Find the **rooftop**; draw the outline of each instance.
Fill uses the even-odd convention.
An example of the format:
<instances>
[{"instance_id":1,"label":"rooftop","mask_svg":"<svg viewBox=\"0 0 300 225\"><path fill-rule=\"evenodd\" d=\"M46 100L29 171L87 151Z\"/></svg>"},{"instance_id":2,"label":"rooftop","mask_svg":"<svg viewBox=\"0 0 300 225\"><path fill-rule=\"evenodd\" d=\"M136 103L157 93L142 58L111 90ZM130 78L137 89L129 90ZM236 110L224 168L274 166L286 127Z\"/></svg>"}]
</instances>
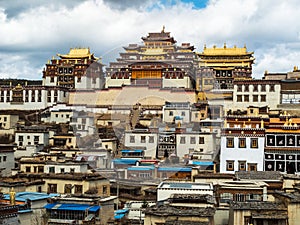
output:
<instances>
[{"instance_id":1,"label":"rooftop","mask_svg":"<svg viewBox=\"0 0 300 225\"><path fill-rule=\"evenodd\" d=\"M242 210L246 209L247 210L251 209L254 210L286 210L285 206L280 203L270 202L264 202L260 201L262 202L231 202L230 208L231 206L233 209Z\"/></svg>"},{"instance_id":2,"label":"rooftop","mask_svg":"<svg viewBox=\"0 0 300 225\"><path fill-rule=\"evenodd\" d=\"M59 194L51 194L35 192L17 192L15 196L16 197L16 201L25 202L28 200L33 201L35 201L47 199L53 197L59 196ZM9 194L5 194L4 197L5 200L9 200L10 199L10 195Z\"/></svg>"},{"instance_id":3,"label":"rooftop","mask_svg":"<svg viewBox=\"0 0 300 225\"><path fill-rule=\"evenodd\" d=\"M172 188L175 189L188 189L195 190L199 189L204 190L202 189L209 190L213 190L213 188L212 184L208 183L198 183L182 182L163 182L159 184L158 189Z\"/></svg>"},{"instance_id":4,"label":"rooftop","mask_svg":"<svg viewBox=\"0 0 300 225\"><path fill-rule=\"evenodd\" d=\"M195 207L183 207L185 208L179 207L174 207L166 205L161 205L163 206L157 206L146 209L145 214L149 214L159 216L182 216L186 217L190 216L205 217L210 217L214 216L215 210L214 208L210 207L205 208Z\"/></svg>"},{"instance_id":5,"label":"rooftop","mask_svg":"<svg viewBox=\"0 0 300 225\"><path fill-rule=\"evenodd\" d=\"M282 176L280 172L278 171L239 171L235 173L235 175L236 179L241 180L281 180L282 178Z\"/></svg>"}]
</instances>

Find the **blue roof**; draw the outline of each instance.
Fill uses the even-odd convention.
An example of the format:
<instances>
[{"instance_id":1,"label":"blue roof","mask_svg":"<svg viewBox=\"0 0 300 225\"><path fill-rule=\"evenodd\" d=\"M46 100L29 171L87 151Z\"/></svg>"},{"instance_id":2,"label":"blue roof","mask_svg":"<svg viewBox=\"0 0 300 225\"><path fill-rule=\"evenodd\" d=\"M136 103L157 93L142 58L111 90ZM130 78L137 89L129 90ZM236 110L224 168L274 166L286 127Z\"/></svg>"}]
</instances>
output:
<instances>
[{"instance_id":1,"label":"blue roof","mask_svg":"<svg viewBox=\"0 0 300 225\"><path fill-rule=\"evenodd\" d=\"M191 172L192 170L192 168L188 167L159 167L158 170L160 172L164 171L177 172Z\"/></svg>"},{"instance_id":2,"label":"blue roof","mask_svg":"<svg viewBox=\"0 0 300 225\"><path fill-rule=\"evenodd\" d=\"M127 170L132 171L145 171L154 170L154 166L135 166L127 168Z\"/></svg>"},{"instance_id":3,"label":"blue roof","mask_svg":"<svg viewBox=\"0 0 300 225\"><path fill-rule=\"evenodd\" d=\"M175 120L182 120L184 118L180 116L175 116Z\"/></svg>"},{"instance_id":4,"label":"blue roof","mask_svg":"<svg viewBox=\"0 0 300 225\"><path fill-rule=\"evenodd\" d=\"M74 211L83 211L88 210L90 212L95 212L99 210L100 208L101 207L97 205L93 206L85 204L66 204L54 203L50 203L46 205L45 204L44 208L49 209L59 210Z\"/></svg>"},{"instance_id":5,"label":"blue roof","mask_svg":"<svg viewBox=\"0 0 300 225\"><path fill-rule=\"evenodd\" d=\"M119 209L121 210L117 210L116 209L115 214L123 214L129 212L129 209Z\"/></svg>"},{"instance_id":6,"label":"blue roof","mask_svg":"<svg viewBox=\"0 0 300 225\"><path fill-rule=\"evenodd\" d=\"M113 162L115 164L131 164L135 165L137 161L138 163L139 159L132 159L120 158L118 159L114 159Z\"/></svg>"},{"instance_id":7,"label":"blue roof","mask_svg":"<svg viewBox=\"0 0 300 225\"><path fill-rule=\"evenodd\" d=\"M196 165L203 166L212 166L215 164L211 161L194 161L190 164Z\"/></svg>"},{"instance_id":8,"label":"blue roof","mask_svg":"<svg viewBox=\"0 0 300 225\"><path fill-rule=\"evenodd\" d=\"M122 153L141 153L144 151L142 150L121 150Z\"/></svg>"},{"instance_id":9,"label":"blue roof","mask_svg":"<svg viewBox=\"0 0 300 225\"><path fill-rule=\"evenodd\" d=\"M182 188L191 189L192 188L192 184L190 183L170 183L169 186L170 184L170 188Z\"/></svg>"},{"instance_id":10,"label":"blue roof","mask_svg":"<svg viewBox=\"0 0 300 225\"><path fill-rule=\"evenodd\" d=\"M126 216L124 215L126 214L116 214L115 216L114 214L114 219L121 219Z\"/></svg>"},{"instance_id":11,"label":"blue roof","mask_svg":"<svg viewBox=\"0 0 300 225\"><path fill-rule=\"evenodd\" d=\"M25 202L28 200L33 201L42 200L53 197L59 196L59 194L51 194L35 192L16 192L16 193L15 197L16 201ZM5 200L9 200L10 199L10 195L9 194L5 194L4 197Z\"/></svg>"},{"instance_id":12,"label":"blue roof","mask_svg":"<svg viewBox=\"0 0 300 225\"><path fill-rule=\"evenodd\" d=\"M128 213L129 209L122 209L120 210L116 210L114 214L114 219L121 219L126 215L124 214Z\"/></svg>"}]
</instances>

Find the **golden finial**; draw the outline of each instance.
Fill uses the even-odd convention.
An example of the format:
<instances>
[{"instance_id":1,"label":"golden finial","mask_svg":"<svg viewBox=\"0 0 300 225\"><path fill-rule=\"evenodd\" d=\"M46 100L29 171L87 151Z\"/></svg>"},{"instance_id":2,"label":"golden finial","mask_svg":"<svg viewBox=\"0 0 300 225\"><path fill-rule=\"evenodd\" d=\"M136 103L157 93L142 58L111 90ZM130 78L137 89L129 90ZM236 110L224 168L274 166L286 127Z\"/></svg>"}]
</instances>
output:
<instances>
[{"instance_id":1,"label":"golden finial","mask_svg":"<svg viewBox=\"0 0 300 225\"><path fill-rule=\"evenodd\" d=\"M12 186L10 193L9 192L10 198L10 203L11 205L15 205L15 196L16 194L13 187Z\"/></svg>"},{"instance_id":2,"label":"golden finial","mask_svg":"<svg viewBox=\"0 0 300 225\"><path fill-rule=\"evenodd\" d=\"M226 47L226 41L224 44L224 50Z\"/></svg>"},{"instance_id":3,"label":"golden finial","mask_svg":"<svg viewBox=\"0 0 300 225\"><path fill-rule=\"evenodd\" d=\"M162 33L166 32L165 31L165 26L164 24L161 32Z\"/></svg>"},{"instance_id":4,"label":"golden finial","mask_svg":"<svg viewBox=\"0 0 300 225\"><path fill-rule=\"evenodd\" d=\"M204 44L204 51L206 48L206 44Z\"/></svg>"}]
</instances>

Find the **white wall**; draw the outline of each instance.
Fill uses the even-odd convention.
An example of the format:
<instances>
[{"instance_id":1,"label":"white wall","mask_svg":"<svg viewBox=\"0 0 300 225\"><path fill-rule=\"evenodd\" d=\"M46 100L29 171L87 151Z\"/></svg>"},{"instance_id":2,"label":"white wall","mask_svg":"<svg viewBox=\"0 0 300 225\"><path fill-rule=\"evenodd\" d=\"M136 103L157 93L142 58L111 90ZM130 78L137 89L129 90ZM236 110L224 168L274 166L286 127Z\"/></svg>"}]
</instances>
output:
<instances>
[{"instance_id":1,"label":"white wall","mask_svg":"<svg viewBox=\"0 0 300 225\"><path fill-rule=\"evenodd\" d=\"M264 137L243 137L241 138L246 138L246 148L239 148L239 137L234 137L234 148L227 148L227 143L226 136L222 136L221 139L221 143L220 164L220 172L223 173L235 173L235 171L238 171L238 161L246 161L246 166L248 162L249 163L257 163L257 171L263 171L264 147ZM226 160L233 160L234 162L234 170L232 171L227 171L226 166ZM258 148L251 148L251 138L258 138ZM245 169L248 170L248 168Z\"/></svg>"}]
</instances>

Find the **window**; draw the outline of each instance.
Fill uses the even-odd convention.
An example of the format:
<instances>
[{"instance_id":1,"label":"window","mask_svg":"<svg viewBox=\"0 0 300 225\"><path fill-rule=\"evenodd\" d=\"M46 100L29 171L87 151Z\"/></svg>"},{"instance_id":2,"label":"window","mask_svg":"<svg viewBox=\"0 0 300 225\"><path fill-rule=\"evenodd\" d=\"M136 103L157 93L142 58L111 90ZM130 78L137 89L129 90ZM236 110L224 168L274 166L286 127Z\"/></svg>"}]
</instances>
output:
<instances>
[{"instance_id":1,"label":"window","mask_svg":"<svg viewBox=\"0 0 300 225\"><path fill-rule=\"evenodd\" d=\"M269 91L271 92L275 92L275 85L273 84L272 83L269 87Z\"/></svg>"},{"instance_id":2,"label":"window","mask_svg":"<svg viewBox=\"0 0 300 225\"><path fill-rule=\"evenodd\" d=\"M71 194L72 186L72 184L65 184L64 191L65 194Z\"/></svg>"},{"instance_id":3,"label":"window","mask_svg":"<svg viewBox=\"0 0 300 225\"><path fill-rule=\"evenodd\" d=\"M190 137L190 144L196 144L196 138L194 137Z\"/></svg>"},{"instance_id":4,"label":"window","mask_svg":"<svg viewBox=\"0 0 300 225\"><path fill-rule=\"evenodd\" d=\"M75 185L75 188L74 193L77 194L82 194L82 185Z\"/></svg>"},{"instance_id":5,"label":"window","mask_svg":"<svg viewBox=\"0 0 300 225\"><path fill-rule=\"evenodd\" d=\"M237 102L242 102L242 95L237 95Z\"/></svg>"},{"instance_id":6,"label":"window","mask_svg":"<svg viewBox=\"0 0 300 225\"><path fill-rule=\"evenodd\" d=\"M55 173L55 167L49 167L49 173Z\"/></svg>"},{"instance_id":7,"label":"window","mask_svg":"<svg viewBox=\"0 0 300 225\"><path fill-rule=\"evenodd\" d=\"M135 136L130 136L130 143L135 143Z\"/></svg>"},{"instance_id":8,"label":"window","mask_svg":"<svg viewBox=\"0 0 300 225\"><path fill-rule=\"evenodd\" d=\"M64 167L63 169L62 167L60 170L61 173L64 173L65 171Z\"/></svg>"},{"instance_id":9,"label":"window","mask_svg":"<svg viewBox=\"0 0 300 225\"><path fill-rule=\"evenodd\" d=\"M48 184L48 191L46 192L51 193L57 193L57 184Z\"/></svg>"},{"instance_id":10,"label":"window","mask_svg":"<svg viewBox=\"0 0 300 225\"><path fill-rule=\"evenodd\" d=\"M226 144L227 148L233 148L234 146L234 138L227 138L227 146Z\"/></svg>"},{"instance_id":11,"label":"window","mask_svg":"<svg viewBox=\"0 0 300 225\"><path fill-rule=\"evenodd\" d=\"M234 171L234 161L232 160L227 160L226 163L226 170L229 171Z\"/></svg>"},{"instance_id":12,"label":"window","mask_svg":"<svg viewBox=\"0 0 300 225\"><path fill-rule=\"evenodd\" d=\"M141 143L146 143L146 136L141 136Z\"/></svg>"},{"instance_id":13,"label":"window","mask_svg":"<svg viewBox=\"0 0 300 225\"><path fill-rule=\"evenodd\" d=\"M261 95L261 102L266 102L266 95Z\"/></svg>"},{"instance_id":14,"label":"window","mask_svg":"<svg viewBox=\"0 0 300 225\"><path fill-rule=\"evenodd\" d=\"M181 116L185 116L185 112L183 112L185 111L181 112Z\"/></svg>"},{"instance_id":15,"label":"window","mask_svg":"<svg viewBox=\"0 0 300 225\"><path fill-rule=\"evenodd\" d=\"M246 139L244 138L239 138L239 148L246 148Z\"/></svg>"},{"instance_id":16,"label":"window","mask_svg":"<svg viewBox=\"0 0 300 225\"><path fill-rule=\"evenodd\" d=\"M7 120L7 117L4 117L4 122L8 121Z\"/></svg>"},{"instance_id":17,"label":"window","mask_svg":"<svg viewBox=\"0 0 300 225\"><path fill-rule=\"evenodd\" d=\"M239 163L239 171L245 171L246 169L246 161L241 161L237 162Z\"/></svg>"},{"instance_id":18,"label":"window","mask_svg":"<svg viewBox=\"0 0 300 225\"><path fill-rule=\"evenodd\" d=\"M169 116L173 116L173 111L169 111Z\"/></svg>"},{"instance_id":19,"label":"window","mask_svg":"<svg viewBox=\"0 0 300 225\"><path fill-rule=\"evenodd\" d=\"M52 83L54 83L54 78L55 77L51 76L50 81Z\"/></svg>"},{"instance_id":20,"label":"window","mask_svg":"<svg viewBox=\"0 0 300 225\"><path fill-rule=\"evenodd\" d=\"M23 136L19 136L18 139L18 141L23 141Z\"/></svg>"},{"instance_id":21,"label":"window","mask_svg":"<svg viewBox=\"0 0 300 225\"><path fill-rule=\"evenodd\" d=\"M253 92L257 92L258 90L258 85L253 85Z\"/></svg>"},{"instance_id":22,"label":"window","mask_svg":"<svg viewBox=\"0 0 300 225\"><path fill-rule=\"evenodd\" d=\"M25 169L26 173L30 173L31 171L31 167L30 166L26 166Z\"/></svg>"},{"instance_id":23,"label":"window","mask_svg":"<svg viewBox=\"0 0 300 225\"><path fill-rule=\"evenodd\" d=\"M180 137L180 144L185 144L186 143L185 138L186 137Z\"/></svg>"},{"instance_id":24,"label":"window","mask_svg":"<svg viewBox=\"0 0 300 225\"><path fill-rule=\"evenodd\" d=\"M249 85L244 85L244 92L249 92Z\"/></svg>"},{"instance_id":25,"label":"window","mask_svg":"<svg viewBox=\"0 0 300 225\"><path fill-rule=\"evenodd\" d=\"M34 144L38 144L39 142L39 136L34 136Z\"/></svg>"},{"instance_id":26,"label":"window","mask_svg":"<svg viewBox=\"0 0 300 225\"><path fill-rule=\"evenodd\" d=\"M251 148L258 148L258 139L256 138L251 138Z\"/></svg>"},{"instance_id":27,"label":"window","mask_svg":"<svg viewBox=\"0 0 300 225\"><path fill-rule=\"evenodd\" d=\"M149 136L149 143L154 143L154 136Z\"/></svg>"},{"instance_id":28,"label":"window","mask_svg":"<svg viewBox=\"0 0 300 225\"><path fill-rule=\"evenodd\" d=\"M103 194L107 194L107 186L103 186L102 190Z\"/></svg>"},{"instance_id":29,"label":"window","mask_svg":"<svg viewBox=\"0 0 300 225\"><path fill-rule=\"evenodd\" d=\"M248 171L257 171L257 163L248 163Z\"/></svg>"},{"instance_id":30,"label":"window","mask_svg":"<svg viewBox=\"0 0 300 225\"><path fill-rule=\"evenodd\" d=\"M238 92L242 92L242 85L237 85L237 90Z\"/></svg>"},{"instance_id":31,"label":"window","mask_svg":"<svg viewBox=\"0 0 300 225\"><path fill-rule=\"evenodd\" d=\"M258 95L253 95L253 102L258 102Z\"/></svg>"},{"instance_id":32,"label":"window","mask_svg":"<svg viewBox=\"0 0 300 225\"><path fill-rule=\"evenodd\" d=\"M199 137L199 144L204 144L204 137Z\"/></svg>"},{"instance_id":33,"label":"window","mask_svg":"<svg viewBox=\"0 0 300 225\"><path fill-rule=\"evenodd\" d=\"M249 102L249 95L244 95L244 102Z\"/></svg>"},{"instance_id":34,"label":"window","mask_svg":"<svg viewBox=\"0 0 300 225\"><path fill-rule=\"evenodd\" d=\"M261 85L261 92L265 92L266 90L266 86L265 85Z\"/></svg>"},{"instance_id":35,"label":"window","mask_svg":"<svg viewBox=\"0 0 300 225\"><path fill-rule=\"evenodd\" d=\"M3 162L7 161L7 156L3 156Z\"/></svg>"}]
</instances>

